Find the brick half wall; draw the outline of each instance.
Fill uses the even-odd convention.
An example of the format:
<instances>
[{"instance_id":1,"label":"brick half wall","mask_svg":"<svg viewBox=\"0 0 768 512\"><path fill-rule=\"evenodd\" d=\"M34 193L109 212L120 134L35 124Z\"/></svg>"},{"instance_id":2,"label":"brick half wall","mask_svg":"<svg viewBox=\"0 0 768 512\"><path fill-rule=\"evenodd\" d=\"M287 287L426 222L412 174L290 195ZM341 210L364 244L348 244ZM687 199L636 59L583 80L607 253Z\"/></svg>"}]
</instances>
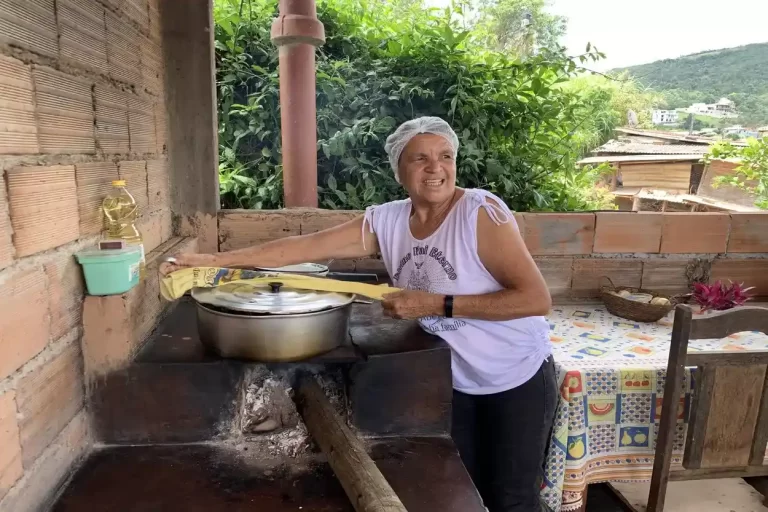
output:
<instances>
[{"instance_id":1,"label":"brick half wall","mask_svg":"<svg viewBox=\"0 0 768 512\"><path fill-rule=\"evenodd\" d=\"M693 276L709 276L710 280L732 280L755 286L757 295L768 298L768 214L613 212L591 213L524 213L515 215L525 242L548 283L554 300L559 303L597 299L603 277L608 277L618 286L644 287L671 295L688 292ZM358 211L334 211L318 209L292 209L288 210L224 210L219 213L219 242L221 251L233 250L285 237L311 233L343 223L363 213ZM375 258L353 261L333 261L332 266L336 270L386 273L383 263Z\"/></svg>"}]
</instances>

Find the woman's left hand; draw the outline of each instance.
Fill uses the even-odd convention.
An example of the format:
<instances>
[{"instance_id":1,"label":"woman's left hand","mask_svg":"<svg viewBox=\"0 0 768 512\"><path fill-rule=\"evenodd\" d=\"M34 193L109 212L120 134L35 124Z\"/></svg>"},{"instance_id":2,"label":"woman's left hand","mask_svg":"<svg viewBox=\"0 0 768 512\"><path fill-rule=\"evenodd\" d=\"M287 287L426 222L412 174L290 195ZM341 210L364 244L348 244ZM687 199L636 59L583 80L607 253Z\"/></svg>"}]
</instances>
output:
<instances>
[{"instance_id":1,"label":"woman's left hand","mask_svg":"<svg viewBox=\"0 0 768 512\"><path fill-rule=\"evenodd\" d=\"M439 295L417 290L403 290L385 295L384 294L382 304L385 315L398 319L416 319L429 316L442 314L443 302L443 297Z\"/></svg>"}]
</instances>

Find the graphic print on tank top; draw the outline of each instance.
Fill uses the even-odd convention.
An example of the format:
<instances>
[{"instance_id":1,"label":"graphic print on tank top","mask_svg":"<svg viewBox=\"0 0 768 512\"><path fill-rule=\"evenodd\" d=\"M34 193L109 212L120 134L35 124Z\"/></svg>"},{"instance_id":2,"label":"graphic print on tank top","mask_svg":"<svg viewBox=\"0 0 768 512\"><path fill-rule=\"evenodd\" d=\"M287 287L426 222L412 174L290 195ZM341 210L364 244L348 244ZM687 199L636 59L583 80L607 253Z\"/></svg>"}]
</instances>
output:
<instances>
[{"instance_id":1,"label":"graphic print on tank top","mask_svg":"<svg viewBox=\"0 0 768 512\"><path fill-rule=\"evenodd\" d=\"M409 253L400 258L397 272L393 277L394 281L406 289L423 291L438 294L452 294L452 282L458 278L456 271L441 249L424 244L425 245L414 245ZM421 324L428 330L433 333L444 331L455 331L467 324L464 320L456 319L450 319L439 316L429 316L420 319Z\"/></svg>"}]
</instances>

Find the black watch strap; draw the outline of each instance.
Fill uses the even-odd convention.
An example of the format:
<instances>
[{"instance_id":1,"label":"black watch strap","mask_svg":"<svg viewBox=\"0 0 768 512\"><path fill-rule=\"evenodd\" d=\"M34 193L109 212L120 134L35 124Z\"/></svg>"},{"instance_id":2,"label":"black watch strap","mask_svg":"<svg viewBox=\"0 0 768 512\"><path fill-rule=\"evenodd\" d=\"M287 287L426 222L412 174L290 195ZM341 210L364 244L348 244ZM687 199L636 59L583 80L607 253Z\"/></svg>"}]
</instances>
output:
<instances>
[{"instance_id":1,"label":"black watch strap","mask_svg":"<svg viewBox=\"0 0 768 512\"><path fill-rule=\"evenodd\" d=\"M454 295L446 295L444 299L444 309L446 318L453 318Z\"/></svg>"}]
</instances>

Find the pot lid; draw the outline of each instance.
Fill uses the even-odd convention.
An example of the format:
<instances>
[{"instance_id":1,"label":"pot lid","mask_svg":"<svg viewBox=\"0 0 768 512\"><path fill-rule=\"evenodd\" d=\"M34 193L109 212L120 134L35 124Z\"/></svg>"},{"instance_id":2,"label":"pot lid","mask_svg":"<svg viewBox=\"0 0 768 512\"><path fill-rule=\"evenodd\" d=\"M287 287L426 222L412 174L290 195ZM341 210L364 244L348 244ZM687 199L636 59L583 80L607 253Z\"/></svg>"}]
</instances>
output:
<instances>
[{"instance_id":1,"label":"pot lid","mask_svg":"<svg viewBox=\"0 0 768 512\"><path fill-rule=\"evenodd\" d=\"M329 268L324 265L313 263L301 263L299 264L289 265L281 267L257 267L256 270L273 272L294 273L319 274L324 274L328 272Z\"/></svg>"},{"instance_id":2,"label":"pot lid","mask_svg":"<svg viewBox=\"0 0 768 512\"><path fill-rule=\"evenodd\" d=\"M231 283L212 288L194 288L191 293L192 297L200 303L226 308L232 310L253 313L285 315L315 312L340 307L353 302L354 296L350 294L331 292L304 290L283 286L281 282L277 281L266 286L243 283Z\"/></svg>"}]
</instances>

